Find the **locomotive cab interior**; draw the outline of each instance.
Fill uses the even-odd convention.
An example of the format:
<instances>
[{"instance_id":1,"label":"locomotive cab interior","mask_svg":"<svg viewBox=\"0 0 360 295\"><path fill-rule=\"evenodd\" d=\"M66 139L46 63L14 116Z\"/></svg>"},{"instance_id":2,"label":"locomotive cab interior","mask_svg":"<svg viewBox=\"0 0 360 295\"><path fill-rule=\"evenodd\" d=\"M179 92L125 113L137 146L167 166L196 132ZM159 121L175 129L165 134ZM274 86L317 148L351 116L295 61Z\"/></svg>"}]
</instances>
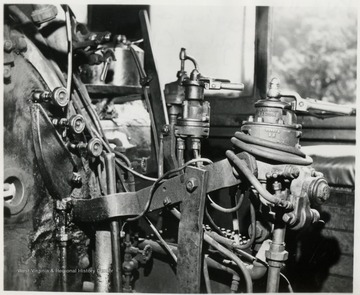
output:
<instances>
[{"instance_id":1,"label":"locomotive cab interior","mask_svg":"<svg viewBox=\"0 0 360 295\"><path fill-rule=\"evenodd\" d=\"M357 14L348 7L339 8L332 23L327 17L335 8L328 7L280 7L228 5L124 5L98 5L4 4L3 155L4 291L155 293L259 293L295 292L354 293L354 248L356 117Z\"/></svg>"}]
</instances>

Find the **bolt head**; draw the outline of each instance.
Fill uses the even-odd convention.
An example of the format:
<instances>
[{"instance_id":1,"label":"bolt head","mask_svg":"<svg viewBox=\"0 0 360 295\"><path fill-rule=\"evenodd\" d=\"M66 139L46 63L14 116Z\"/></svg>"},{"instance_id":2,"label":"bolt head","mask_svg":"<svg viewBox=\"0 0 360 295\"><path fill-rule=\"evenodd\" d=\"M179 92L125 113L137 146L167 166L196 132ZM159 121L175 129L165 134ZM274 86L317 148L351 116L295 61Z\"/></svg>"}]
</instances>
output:
<instances>
[{"instance_id":1,"label":"bolt head","mask_svg":"<svg viewBox=\"0 0 360 295\"><path fill-rule=\"evenodd\" d=\"M165 206L171 204L171 201L169 197L165 197L164 201L163 202L163 203Z\"/></svg>"},{"instance_id":2,"label":"bolt head","mask_svg":"<svg viewBox=\"0 0 360 295\"><path fill-rule=\"evenodd\" d=\"M193 192L198 186L199 184L197 179L195 178L191 178L187 180L186 184L186 188L189 192Z\"/></svg>"}]
</instances>

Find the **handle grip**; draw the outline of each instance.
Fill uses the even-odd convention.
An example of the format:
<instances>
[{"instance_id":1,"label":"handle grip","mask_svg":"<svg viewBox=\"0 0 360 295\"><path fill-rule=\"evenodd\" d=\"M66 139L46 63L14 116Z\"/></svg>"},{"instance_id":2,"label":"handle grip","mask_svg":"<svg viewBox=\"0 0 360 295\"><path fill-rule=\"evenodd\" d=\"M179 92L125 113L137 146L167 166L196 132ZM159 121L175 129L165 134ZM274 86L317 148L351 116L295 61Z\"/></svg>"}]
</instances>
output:
<instances>
[{"instance_id":1,"label":"handle grip","mask_svg":"<svg viewBox=\"0 0 360 295\"><path fill-rule=\"evenodd\" d=\"M244 90L244 84L242 83L222 83L221 85L221 89L229 90L242 91Z\"/></svg>"},{"instance_id":2,"label":"handle grip","mask_svg":"<svg viewBox=\"0 0 360 295\"><path fill-rule=\"evenodd\" d=\"M308 111L322 111L330 113L342 114L346 115L350 115L354 112L354 108L349 106L340 105L333 103L324 102L313 99L307 99L307 107Z\"/></svg>"}]
</instances>

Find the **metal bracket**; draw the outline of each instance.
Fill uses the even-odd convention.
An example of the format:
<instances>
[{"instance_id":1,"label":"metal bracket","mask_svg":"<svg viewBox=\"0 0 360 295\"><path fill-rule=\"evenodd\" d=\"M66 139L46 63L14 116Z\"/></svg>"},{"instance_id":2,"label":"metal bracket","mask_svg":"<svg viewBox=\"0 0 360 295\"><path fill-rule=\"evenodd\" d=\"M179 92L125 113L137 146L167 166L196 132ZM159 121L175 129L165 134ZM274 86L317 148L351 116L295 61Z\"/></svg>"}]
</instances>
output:
<instances>
[{"instance_id":1,"label":"metal bracket","mask_svg":"<svg viewBox=\"0 0 360 295\"><path fill-rule=\"evenodd\" d=\"M83 222L96 222L116 217L137 215L141 213L145 207L149 197L151 186L135 192L119 193L92 199L73 199L74 206L73 211L73 216L75 220ZM173 205L183 201L188 192L184 183L188 178L188 174L192 167L187 167L184 174L172 178L164 182L158 187L154 193L149 212L159 209L164 207L164 201L167 196L171 201ZM232 171L232 166L228 159L223 160L206 166L203 169L208 172L208 181L206 187L206 192L208 193L222 188L229 187L239 184L241 181L235 177Z\"/></svg>"},{"instance_id":2,"label":"metal bracket","mask_svg":"<svg viewBox=\"0 0 360 295\"><path fill-rule=\"evenodd\" d=\"M179 226L178 241L178 262L177 267L178 291L182 293L200 293L201 274L202 266L202 255L203 233L202 227L207 188L208 172L206 170L193 167L190 166L186 174L187 178L186 183L187 192L182 203L181 217ZM195 185L190 186L190 183Z\"/></svg>"}]
</instances>

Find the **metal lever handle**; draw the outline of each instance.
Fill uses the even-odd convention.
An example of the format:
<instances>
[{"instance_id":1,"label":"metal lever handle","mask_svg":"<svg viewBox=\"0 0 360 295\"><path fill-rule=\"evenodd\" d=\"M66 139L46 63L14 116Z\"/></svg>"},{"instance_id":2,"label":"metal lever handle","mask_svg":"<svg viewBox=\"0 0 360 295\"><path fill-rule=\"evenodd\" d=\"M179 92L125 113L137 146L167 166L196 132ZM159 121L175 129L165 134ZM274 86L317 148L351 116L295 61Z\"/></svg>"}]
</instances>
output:
<instances>
[{"instance_id":1,"label":"metal lever handle","mask_svg":"<svg viewBox=\"0 0 360 295\"><path fill-rule=\"evenodd\" d=\"M354 113L355 109L351 107L342 105L338 105L338 104L319 101L315 99L311 99L309 98L307 99L303 99L299 104L299 105L303 103L304 101L307 105L307 110L310 111L320 111L339 114L350 115Z\"/></svg>"},{"instance_id":2,"label":"metal lever handle","mask_svg":"<svg viewBox=\"0 0 360 295\"><path fill-rule=\"evenodd\" d=\"M108 70L111 62L111 58L109 56L105 61L104 66L102 72L100 76L100 81L104 81L107 75Z\"/></svg>"},{"instance_id":3,"label":"metal lever handle","mask_svg":"<svg viewBox=\"0 0 360 295\"><path fill-rule=\"evenodd\" d=\"M298 93L290 91L285 92L281 92L281 97L291 97L295 99L295 101L293 104L293 110L301 112L324 112L324 114L328 113L340 115L350 115L355 113L355 108L348 106L341 105L333 103L325 102L314 99L309 98L303 99Z\"/></svg>"},{"instance_id":4,"label":"metal lever handle","mask_svg":"<svg viewBox=\"0 0 360 295\"><path fill-rule=\"evenodd\" d=\"M229 90L242 91L244 90L244 84L242 83L222 83L221 85L221 89Z\"/></svg>"},{"instance_id":5,"label":"metal lever handle","mask_svg":"<svg viewBox=\"0 0 360 295\"><path fill-rule=\"evenodd\" d=\"M212 90L219 90L221 89L228 90L243 91L244 89L244 84L242 83L232 83L228 80L224 80L216 79L201 77L200 80L205 82L205 89Z\"/></svg>"},{"instance_id":6,"label":"metal lever handle","mask_svg":"<svg viewBox=\"0 0 360 295\"><path fill-rule=\"evenodd\" d=\"M115 55L113 51L110 49L109 49L105 51L103 55L104 61L105 59L104 66L102 72L100 76L100 80L103 81L105 81L110 64L112 60L116 61Z\"/></svg>"}]
</instances>

